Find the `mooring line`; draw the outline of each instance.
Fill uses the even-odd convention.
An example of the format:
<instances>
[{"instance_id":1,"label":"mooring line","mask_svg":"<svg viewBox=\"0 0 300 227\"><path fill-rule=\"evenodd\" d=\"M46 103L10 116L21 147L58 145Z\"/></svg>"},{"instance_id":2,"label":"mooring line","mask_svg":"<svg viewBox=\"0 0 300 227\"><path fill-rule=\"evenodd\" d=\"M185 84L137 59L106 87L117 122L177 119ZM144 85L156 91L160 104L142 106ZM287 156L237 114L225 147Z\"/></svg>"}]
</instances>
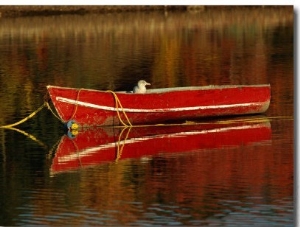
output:
<instances>
[{"instance_id":1,"label":"mooring line","mask_svg":"<svg viewBox=\"0 0 300 227\"><path fill-rule=\"evenodd\" d=\"M49 103L48 102L44 102L46 103L46 106L50 111L57 119L63 123L64 123L62 119L56 114L55 113L52 109Z\"/></svg>"},{"instance_id":2,"label":"mooring line","mask_svg":"<svg viewBox=\"0 0 300 227\"><path fill-rule=\"evenodd\" d=\"M42 105L36 110L26 117L19 121L15 123L6 125L0 126L0 128L11 128L20 124L23 123L28 120L34 116L45 107L45 106L46 105L44 101L43 105Z\"/></svg>"},{"instance_id":3,"label":"mooring line","mask_svg":"<svg viewBox=\"0 0 300 227\"><path fill-rule=\"evenodd\" d=\"M44 143L31 134L17 128L11 127L7 127L7 129L13 130L18 132L24 135L28 138L39 144L41 146L45 148L46 149L48 149L48 146Z\"/></svg>"},{"instance_id":4,"label":"mooring line","mask_svg":"<svg viewBox=\"0 0 300 227\"><path fill-rule=\"evenodd\" d=\"M130 121L116 93L112 91L108 90L107 92L109 92L113 94L115 100L115 104L117 111L119 121L122 123L122 126L113 126L116 127L140 127L161 126L166 126L187 125L193 125L208 124L212 123L217 124L227 124L241 122L254 122L252 123L258 122L256 123L267 121L278 119L287 120L294 120L293 116L273 116L267 117L267 116L255 118L251 117L239 119L214 121L204 122L186 121L185 123L165 124L133 125ZM34 111L29 115L21 120L15 123L6 125L0 126L0 128L11 128L23 123L32 118L46 106L57 119L63 123L64 123L60 117L54 112L47 101L45 101L39 108ZM127 123L126 123L122 120L119 111L121 111L125 117L127 121ZM73 113L73 117L74 116L77 110L77 107ZM79 93L78 91L78 95L79 97Z\"/></svg>"}]
</instances>

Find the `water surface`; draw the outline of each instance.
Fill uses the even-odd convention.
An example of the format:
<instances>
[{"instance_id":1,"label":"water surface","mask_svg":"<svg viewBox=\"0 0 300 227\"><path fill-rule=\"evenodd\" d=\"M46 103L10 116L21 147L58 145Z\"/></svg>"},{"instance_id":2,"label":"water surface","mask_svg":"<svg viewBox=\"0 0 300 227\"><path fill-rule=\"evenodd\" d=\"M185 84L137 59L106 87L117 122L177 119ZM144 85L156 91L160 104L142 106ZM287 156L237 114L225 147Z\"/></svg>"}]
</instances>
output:
<instances>
[{"instance_id":1,"label":"water surface","mask_svg":"<svg viewBox=\"0 0 300 227\"><path fill-rule=\"evenodd\" d=\"M225 10L206 9L202 11L172 12L118 13L98 15L75 15L40 17L1 18L0 35L0 103L0 125L6 125L22 119L42 105L48 84L83 88L123 90L131 89L138 79L144 79L150 82L152 88L183 86L196 86L216 84L271 84L272 96L270 107L263 118L269 125L269 132L258 129L251 136L253 142L245 143L245 133L220 137L214 133L190 141L196 146L190 150L173 151L180 147L175 140L167 146L153 146L149 151L153 155L145 155L146 149L142 147L128 150L125 145L122 156L134 152L135 157L115 159L86 166L80 165L76 168L53 174L51 170L59 142L65 134L62 124L46 108L31 119L17 127L23 132L9 129L0 129L1 146L0 191L0 224L5 225L170 225L263 226L293 226L293 176L293 92L293 7L278 8L268 8ZM157 140L154 144L161 145ZM100 140L104 137L95 137Z\"/></svg>"}]
</instances>

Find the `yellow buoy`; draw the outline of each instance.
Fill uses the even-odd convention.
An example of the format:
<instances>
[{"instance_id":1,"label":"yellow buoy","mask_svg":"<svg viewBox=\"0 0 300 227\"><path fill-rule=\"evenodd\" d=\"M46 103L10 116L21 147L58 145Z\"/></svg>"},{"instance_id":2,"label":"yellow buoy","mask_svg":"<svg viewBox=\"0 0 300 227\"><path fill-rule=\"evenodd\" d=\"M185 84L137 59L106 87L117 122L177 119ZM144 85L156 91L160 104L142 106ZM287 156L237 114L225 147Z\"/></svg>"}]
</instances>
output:
<instances>
[{"instance_id":1,"label":"yellow buoy","mask_svg":"<svg viewBox=\"0 0 300 227\"><path fill-rule=\"evenodd\" d=\"M76 123L74 121L71 125L70 129L73 130L77 130L79 127L80 126Z\"/></svg>"}]
</instances>

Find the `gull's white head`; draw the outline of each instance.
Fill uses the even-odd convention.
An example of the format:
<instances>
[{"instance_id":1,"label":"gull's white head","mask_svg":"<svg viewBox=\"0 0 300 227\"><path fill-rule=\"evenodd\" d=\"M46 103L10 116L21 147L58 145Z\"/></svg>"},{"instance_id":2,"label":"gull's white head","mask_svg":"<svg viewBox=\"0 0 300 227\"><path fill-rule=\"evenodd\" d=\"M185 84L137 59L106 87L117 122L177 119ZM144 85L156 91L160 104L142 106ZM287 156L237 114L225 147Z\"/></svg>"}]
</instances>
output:
<instances>
[{"instance_id":1,"label":"gull's white head","mask_svg":"<svg viewBox=\"0 0 300 227\"><path fill-rule=\"evenodd\" d=\"M146 86L148 85L152 85L144 80L139 80L137 86L134 87L133 92L134 93L146 93Z\"/></svg>"},{"instance_id":2,"label":"gull's white head","mask_svg":"<svg viewBox=\"0 0 300 227\"><path fill-rule=\"evenodd\" d=\"M141 87L145 87L147 85L152 85L144 80L140 80L139 82L138 80L138 86Z\"/></svg>"}]
</instances>

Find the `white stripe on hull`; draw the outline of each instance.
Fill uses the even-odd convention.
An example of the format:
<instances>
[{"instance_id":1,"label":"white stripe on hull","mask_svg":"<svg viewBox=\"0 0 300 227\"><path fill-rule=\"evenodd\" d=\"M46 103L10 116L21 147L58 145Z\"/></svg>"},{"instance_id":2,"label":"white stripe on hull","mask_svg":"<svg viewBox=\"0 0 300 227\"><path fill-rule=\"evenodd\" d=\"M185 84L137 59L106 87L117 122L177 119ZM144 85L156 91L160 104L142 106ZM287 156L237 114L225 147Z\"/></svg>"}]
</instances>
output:
<instances>
[{"instance_id":1,"label":"white stripe on hull","mask_svg":"<svg viewBox=\"0 0 300 227\"><path fill-rule=\"evenodd\" d=\"M188 107L172 108L166 108L148 109L144 109L126 108L122 108L125 112L173 112L184 111L199 110L218 109L243 107L256 106L260 106L264 103L260 103L256 102L257 103L250 103L230 104L219 105L199 106ZM57 101L75 105L87 107L96 109L100 109L110 111L117 111L117 110L117 108L106 106L99 105L91 103L70 99L62 97L56 97ZM121 110L121 108L118 109L119 110Z\"/></svg>"}]
</instances>

